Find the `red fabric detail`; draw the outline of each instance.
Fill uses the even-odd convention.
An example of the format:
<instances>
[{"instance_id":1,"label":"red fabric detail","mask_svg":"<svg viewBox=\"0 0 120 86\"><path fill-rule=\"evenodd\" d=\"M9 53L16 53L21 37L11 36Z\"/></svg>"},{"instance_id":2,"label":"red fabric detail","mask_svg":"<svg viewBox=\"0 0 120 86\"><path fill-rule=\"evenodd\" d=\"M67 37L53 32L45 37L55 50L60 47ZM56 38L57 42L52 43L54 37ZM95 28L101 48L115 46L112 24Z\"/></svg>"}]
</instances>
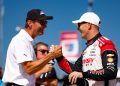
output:
<instances>
[{"instance_id":1,"label":"red fabric detail","mask_svg":"<svg viewBox=\"0 0 120 86\"><path fill-rule=\"evenodd\" d=\"M117 51L114 45L114 44L110 41L108 42L104 45L103 45L101 49L101 53L102 53L107 50L111 50L115 52L117 55Z\"/></svg>"},{"instance_id":2,"label":"red fabric detail","mask_svg":"<svg viewBox=\"0 0 120 86\"><path fill-rule=\"evenodd\" d=\"M71 69L69 64L65 58L64 58L60 61L59 61L58 65L59 65L61 69L68 73L71 73L72 71L72 69Z\"/></svg>"},{"instance_id":3,"label":"red fabric detail","mask_svg":"<svg viewBox=\"0 0 120 86\"><path fill-rule=\"evenodd\" d=\"M108 50L111 50L115 52L117 55L117 51L115 47L115 46L112 41L102 36L102 38L101 36L98 40L99 42L99 46L101 49L101 55L104 51Z\"/></svg>"}]
</instances>

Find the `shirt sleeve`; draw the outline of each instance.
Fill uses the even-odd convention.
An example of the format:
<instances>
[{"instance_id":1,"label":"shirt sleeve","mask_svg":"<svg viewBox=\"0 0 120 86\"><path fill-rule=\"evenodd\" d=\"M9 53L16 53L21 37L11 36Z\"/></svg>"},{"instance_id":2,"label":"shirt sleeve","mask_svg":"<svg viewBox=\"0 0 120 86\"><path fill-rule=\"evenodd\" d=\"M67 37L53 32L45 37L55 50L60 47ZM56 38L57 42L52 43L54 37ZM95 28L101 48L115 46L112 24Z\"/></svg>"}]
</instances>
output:
<instances>
[{"instance_id":1,"label":"shirt sleeve","mask_svg":"<svg viewBox=\"0 0 120 86\"><path fill-rule=\"evenodd\" d=\"M14 44L14 48L15 52L14 50L15 53L14 53L16 61L18 62L16 63L21 63L27 61L32 61L33 59L33 53L31 52L32 50L31 51L32 47L32 46L27 43L27 42L23 40L24 41L19 41L15 43Z\"/></svg>"},{"instance_id":2,"label":"shirt sleeve","mask_svg":"<svg viewBox=\"0 0 120 86\"><path fill-rule=\"evenodd\" d=\"M74 63L76 64L73 64L66 60L65 57L62 56L62 57L56 59L60 68L64 71L69 74L70 73L73 71L77 71L81 72L82 70L82 56L78 58L78 60Z\"/></svg>"},{"instance_id":3,"label":"shirt sleeve","mask_svg":"<svg viewBox=\"0 0 120 86\"><path fill-rule=\"evenodd\" d=\"M66 60L64 56L60 56L62 57L56 58L56 59L60 68L65 72L67 73L71 73L72 71L72 67L70 66L73 66L71 63Z\"/></svg>"}]
</instances>

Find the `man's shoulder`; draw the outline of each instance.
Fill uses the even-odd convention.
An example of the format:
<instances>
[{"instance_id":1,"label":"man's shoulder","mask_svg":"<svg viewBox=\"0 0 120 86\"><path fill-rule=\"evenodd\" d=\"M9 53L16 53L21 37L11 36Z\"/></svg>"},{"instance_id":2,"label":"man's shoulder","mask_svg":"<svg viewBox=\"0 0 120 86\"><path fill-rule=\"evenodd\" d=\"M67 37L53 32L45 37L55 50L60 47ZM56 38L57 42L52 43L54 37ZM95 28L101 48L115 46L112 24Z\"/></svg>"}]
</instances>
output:
<instances>
[{"instance_id":1,"label":"man's shoulder","mask_svg":"<svg viewBox=\"0 0 120 86\"><path fill-rule=\"evenodd\" d=\"M16 34L12 39L12 40L20 42L18 41L25 41L26 39L26 37L20 32Z\"/></svg>"},{"instance_id":2,"label":"man's shoulder","mask_svg":"<svg viewBox=\"0 0 120 86\"><path fill-rule=\"evenodd\" d=\"M17 46L21 44L23 45L27 43L27 39L26 41L25 37L21 36L20 35L19 33L17 34L12 38L11 42L13 45L17 45Z\"/></svg>"},{"instance_id":3,"label":"man's shoulder","mask_svg":"<svg viewBox=\"0 0 120 86\"><path fill-rule=\"evenodd\" d=\"M98 40L101 45L110 44L114 44L113 41L104 36L102 36L98 38Z\"/></svg>"},{"instance_id":4,"label":"man's shoulder","mask_svg":"<svg viewBox=\"0 0 120 86\"><path fill-rule=\"evenodd\" d=\"M103 36L98 39L100 48L102 49L102 52L106 50L111 50L117 52L115 45L112 40L109 39Z\"/></svg>"}]
</instances>

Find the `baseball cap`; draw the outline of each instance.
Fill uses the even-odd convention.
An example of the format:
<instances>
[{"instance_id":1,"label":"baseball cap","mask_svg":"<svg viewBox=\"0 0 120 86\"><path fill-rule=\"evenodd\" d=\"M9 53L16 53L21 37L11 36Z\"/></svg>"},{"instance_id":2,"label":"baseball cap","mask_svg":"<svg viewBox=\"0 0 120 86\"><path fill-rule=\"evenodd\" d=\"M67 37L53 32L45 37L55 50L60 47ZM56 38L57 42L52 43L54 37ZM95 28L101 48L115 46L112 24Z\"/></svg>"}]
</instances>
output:
<instances>
[{"instance_id":1,"label":"baseball cap","mask_svg":"<svg viewBox=\"0 0 120 86\"><path fill-rule=\"evenodd\" d=\"M34 9L30 10L27 14L26 21L29 20L35 21L36 20L40 21L45 20L52 20L53 18L53 16L46 16L44 12L42 10L38 9Z\"/></svg>"},{"instance_id":2,"label":"baseball cap","mask_svg":"<svg viewBox=\"0 0 120 86\"><path fill-rule=\"evenodd\" d=\"M72 21L72 23L76 24L77 25L79 24L77 23L87 22L95 25L99 27L100 25L100 19L97 14L96 14L93 12L87 12L85 13L81 16L79 20Z\"/></svg>"}]
</instances>

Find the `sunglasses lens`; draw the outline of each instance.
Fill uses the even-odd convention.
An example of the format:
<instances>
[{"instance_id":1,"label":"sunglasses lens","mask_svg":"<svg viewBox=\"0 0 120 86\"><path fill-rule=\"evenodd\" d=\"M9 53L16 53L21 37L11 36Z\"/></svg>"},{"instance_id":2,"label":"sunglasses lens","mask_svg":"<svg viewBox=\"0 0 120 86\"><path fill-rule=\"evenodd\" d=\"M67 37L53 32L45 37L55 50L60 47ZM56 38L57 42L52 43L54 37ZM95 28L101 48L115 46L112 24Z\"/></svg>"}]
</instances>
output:
<instances>
[{"instance_id":1,"label":"sunglasses lens","mask_svg":"<svg viewBox=\"0 0 120 86\"><path fill-rule=\"evenodd\" d=\"M47 50L37 50L39 51L43 54L48 53L50 52Z\"/></svg>"},{"instance_id":2,"label":"sunglasses lens","mask_svg":"<svg viewBox=\"0 0 120 86\"><path fill-rule=\"evenodd\" d=\"M80 23L78 23L78 29L80 27Z\"/></svg>"},{"instance_id":3,"label":"sunglasses lens","mask_svg":"<svg viewBox=\"0 0 120 86\"><path fill-rule=\"evenodd\" d=\"M41 26L42 25L46 25L47 23L47 21L40 21Z\"/></svg>"}]
</instances>

